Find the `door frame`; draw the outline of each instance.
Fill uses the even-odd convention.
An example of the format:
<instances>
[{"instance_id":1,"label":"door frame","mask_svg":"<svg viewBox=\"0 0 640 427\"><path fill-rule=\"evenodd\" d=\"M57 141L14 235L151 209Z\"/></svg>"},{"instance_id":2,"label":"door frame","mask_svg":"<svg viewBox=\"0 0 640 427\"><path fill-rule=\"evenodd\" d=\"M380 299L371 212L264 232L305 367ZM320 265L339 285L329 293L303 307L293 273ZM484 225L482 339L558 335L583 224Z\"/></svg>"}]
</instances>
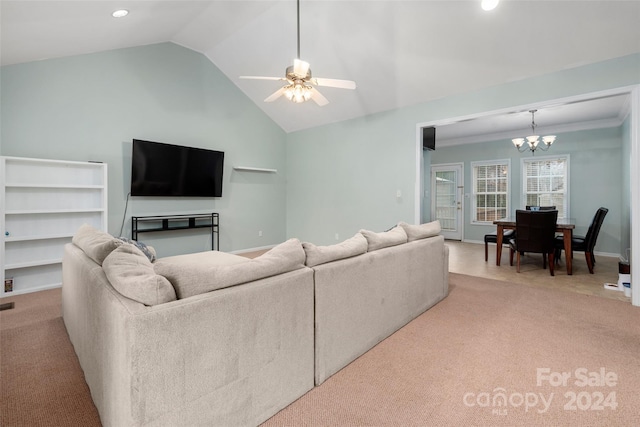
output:
<instances>
[{"instance_id":1,"label":"door frame","mask_svg":"<svg viewBox=\"0 0 640 427\"><path fill-rule=\"evenodd\" d=\"M456 162L454 163L431 164L430 169L432 178L437 171L450 170L456 170L458 173L458 179L456 191L456 195L460 207L457 220L458 224L456 235L443 230L441 234L447 239L464 241L464 225L465 221L464 214L465 210L464 199L464 162ZM435 220L436 218L435 212L436 204L435 180L431 179L431 186L430 190L431 194L431 218Z\"/></svg>"}]
</instances>

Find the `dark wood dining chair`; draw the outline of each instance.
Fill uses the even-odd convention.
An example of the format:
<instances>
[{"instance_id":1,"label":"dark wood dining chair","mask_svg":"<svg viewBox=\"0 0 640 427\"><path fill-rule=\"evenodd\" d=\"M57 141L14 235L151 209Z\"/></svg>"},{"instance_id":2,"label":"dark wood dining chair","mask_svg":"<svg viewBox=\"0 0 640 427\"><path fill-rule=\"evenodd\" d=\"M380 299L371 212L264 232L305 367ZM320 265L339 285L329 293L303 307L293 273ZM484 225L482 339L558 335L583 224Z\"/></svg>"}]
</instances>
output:
<instances>
[{"instance_id":1,"label":"dark wood dining chair","mask_svg":"<svg viewBox=\"0 0 640 427\"><path fill-rule=\"evenodd\" d=\"M497 232L487 233L489 234L484 235L485 255L485 262L488 261L488 244L491 243L497 244ZM509 240L515 237L515 231L510 229L504 229L503 232L503 244L507 244Z\"/></svg>"},{"instance_id":2,"label":"dark wood dining chair","mask_svg":"<svg viewBox=\"0 0 640 427\"><path fill-rule=\"evenodd\" d=\"M556 206L536 206L526 205L526 210L540 211L547 210L556 210Z\"/></svg>"},{"instance_id":3,"label":"dark wood dining chair","mask_svg":"<svg viewBox=\"0 0 640 427\"><path fill-rule=\"evenodd\" d=\"M516 234L515 238L509 241L510 249L510 265L513 266L513 255L517 252L517 272L520 273L520 258L523 253L541 253L543 256L543 268L546 269L547 259L549 264L550 275L554 277L555 234L558 211L554 210L529 211L525 210L516 210Z\"/></svg>"},{"instance_id":4,"label":"dark wood dining chair","mask_svg":"<svg viewBox=\"0 0 640 427\"><path fill-rule=\"evenodd\" d=\"M594 274L594 266L595 262L594 249L604 219L608 212L608 208L600 207L596 212L585 236L573 235L571 245L572 251L582 251L585 253L585 257L590 274ZM562 251L564 248L564 244L562 236L558 236L555 243L556 253L556 261L560 260Z\"/></svg>"}]
</instances>

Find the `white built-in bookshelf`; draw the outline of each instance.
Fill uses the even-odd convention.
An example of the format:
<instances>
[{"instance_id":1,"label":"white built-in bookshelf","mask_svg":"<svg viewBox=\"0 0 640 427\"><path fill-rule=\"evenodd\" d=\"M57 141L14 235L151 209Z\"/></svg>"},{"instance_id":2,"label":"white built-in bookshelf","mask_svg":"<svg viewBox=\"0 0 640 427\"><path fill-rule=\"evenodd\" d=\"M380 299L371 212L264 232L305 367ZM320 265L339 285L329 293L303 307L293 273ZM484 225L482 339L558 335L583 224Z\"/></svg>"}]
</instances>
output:
<instances>
[{"instance_id":1,"label":"white built-in bookshelf","mask_svg":"<svg viewBox=\"0 0 640 427\"><path fill-rule=\"evenodd\" d=\"M2 211L0 217L3 240L0 250L2 265L1 273L3 286L0 297L37 291L62 286L62 258L64 244L70 241L77 229L85 222L100 230L107 230L107 165L102 163L9 157L0 157L0 206Z\"/></svg>"}]
</instances>

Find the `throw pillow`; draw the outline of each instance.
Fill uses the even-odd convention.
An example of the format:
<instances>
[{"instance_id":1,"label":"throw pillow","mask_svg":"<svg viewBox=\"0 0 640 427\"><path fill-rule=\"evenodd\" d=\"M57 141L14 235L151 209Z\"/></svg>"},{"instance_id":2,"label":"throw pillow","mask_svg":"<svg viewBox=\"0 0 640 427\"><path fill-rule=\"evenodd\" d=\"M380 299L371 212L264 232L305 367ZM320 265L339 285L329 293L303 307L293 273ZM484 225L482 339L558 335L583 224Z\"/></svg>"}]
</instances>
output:
<instances>
[{"instance_id":1,"label":"throw pillow","mask_svg":"<svg viewBox=\"0 0 640 427\"><path fill-rule=\"evenodd\" d=\"M317 246L311 243L306 242L302 243L306 256L306 260L305 264L310 267L341 259L352 257L360 254L367 253L368 245L367 239L360 233L358 233L352 237L338 244L326 246Z\"/></svg>"},{"instance_id":2,"label":"throw pillow","mask_svg":"<svg viewBox=\"0 0 640 427\"><path fill-rule=\"evenodd\" d=\"M97 263L101 265L106 257L114 250L123 243L109 234L95 228L88 224L83 224L76 232L72 239L72 243L79 247L83 252Z\"/></svg>"},{"instance_id":3,"label":"throw pillow","mask_svg":"<svg viewBox=\"0 0 640 427\"><path fill-rule=\"evenodd\" d=\"M403 228L397 226L388 231L380 232L379 233L367 230L360 230L360 232L366 239L368 243L368 251L372 251L405 243L407 242L407 235Z\"/></svg>"},{"instance_id":4,"label":"throw pillow","mask_svg":"<svg viewBox=\"0 0 640 427\"><path fill-rule=\"evenodd\" d=\"M404 229L408 237L408 241L412 241L434 236L438 235L441 231L441 227L440 222L438 220L418 225L412 225L401 221L398 225Z\"/></svg>"},{"instance_id":5,"label":"throw pillow","mask_svg":"<svg viewBox=\"0 0 640 427\"><path fill-rule=\"evenodd\" d=\"M132 244L124 243L106 257L103 264L103 269L109 281L116 290L126 297L148 306L160 304L171 301L176 300L176 293L170 282L165 278L155 273L153 266L145 254Z\"/></svg>"},{"instance_id":6,"label":"throw pillow","mask_svg":"<svg viewBox=\"0 0 640 427\"><path fill-rule=\"evenodd\" d=\"M129 243L134 245L143 252L150 262L155 262L157 255L155 250L152 246L148 246L141 242L133 240L123 236L116 238L125 243Z\"/></svg>"}]
</instances>

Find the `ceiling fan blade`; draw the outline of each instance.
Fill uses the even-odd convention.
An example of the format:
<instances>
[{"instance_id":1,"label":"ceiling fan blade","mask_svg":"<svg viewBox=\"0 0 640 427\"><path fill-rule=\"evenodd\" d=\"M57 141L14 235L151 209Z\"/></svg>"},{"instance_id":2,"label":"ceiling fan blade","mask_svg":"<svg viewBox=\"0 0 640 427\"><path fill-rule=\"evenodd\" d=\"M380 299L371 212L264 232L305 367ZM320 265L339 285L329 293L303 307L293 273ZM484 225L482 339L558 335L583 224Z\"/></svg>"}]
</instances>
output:
<instances>
[{"instance_id":1,"label":"ceiling fan blade","mask_svg":"<svg viewBox=\"0 0 640 427\"><path fill-rule=\"evenodd\" d=\"M285 87L282 87L265 99L264 102L272 102L274 101L284 94L285 90Z\"/></svg>"},{"instance_id":2,"label":"ceiling fan blade","mask_svg":"<svg viewBox=\"0 0 640 427\"><path fill-rule=\"evenodd\" d=\"M313 88L311 88L311 99L313 99L319 106L323 106L328 104L329 103L328 99L321 94L317 89Z\"/></svg>"},{"instance_id":3,"label":"ceiling fan blade","mask_svg":"<svg viewBox=\"0 0 640 427\"><path fill-rule=\"evenodd\" d=\"M239 76L240 79L248 79L267 80L272 80L283 81L287 79L280 77L274 77L256 76Z\"/></svg>"},{"instance_id":4,"label":"ceiling fan blade","mask_svg":"<svg viewBox=\"0 0 640 427\"><path fill-rule=\"evenodd\" d=\"M310 65L308 62L300 60L301 59L294 59L293 71L295 75L301 78L302 78L306 77L309 71Z\"/></svg>"},{"instance_id":5,"label":"ceiling fan blade","mask_svg":"<svg viewBox=\"0 0 640 427\"><path fill-rule=\"evenodd\" d=\"M330 87L346 89L356 89L356 84L354 81L346 80L333 79L323 78L314 78L309 81L318 86Z\"/></svg>"}]
</instances>

